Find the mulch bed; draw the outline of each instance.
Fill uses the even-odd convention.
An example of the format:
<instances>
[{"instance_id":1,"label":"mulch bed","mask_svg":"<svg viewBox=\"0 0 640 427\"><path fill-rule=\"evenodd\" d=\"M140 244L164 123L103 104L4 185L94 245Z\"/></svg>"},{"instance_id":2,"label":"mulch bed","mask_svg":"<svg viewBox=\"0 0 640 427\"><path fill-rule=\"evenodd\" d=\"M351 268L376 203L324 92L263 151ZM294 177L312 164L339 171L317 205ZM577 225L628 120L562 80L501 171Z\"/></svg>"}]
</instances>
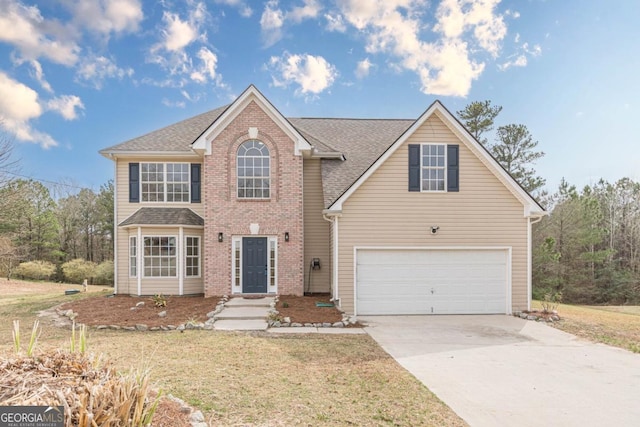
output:
<instances>
[{"instance_id":1,"label":"mulch bed","mask_svg":"<svg viewBox=\"0 0 640 427\"><path fill-rule=\"evenodd\" d=\"M279 313L279 318L289 317L291 321L297 323L322 323L326 322L333 323L338 322L342 320L342 314L336 307L318 307L315 302L330 303L330 294L313 294L306 296L280 296L276 308Z\"/></svg>"},{"instance_id":2,"label":"mulch bed","mask_svg":"<svg viewBox=\"0 0 640 427\"><path fill-rule=\"evenodd\" d=\"M146 324L149 328L170 325L177 326L188 321L206 322L206 314L214 310L220 299L219 297L206 297L166 296L166 307L155 307L152 297L138 297L119 295L106 297L104 296L88 298L64 304L61 309L66 310L70 309L77 313L76 322L92 326L105 325L134 326L138 324ZM338 322L342 320L342 314L336 307L317 307L316 302L330 303L330 298L329 294L317 294L308 296L280 296L276 308L279 312L279 317L290 317L292 322L303 323L313 323ZM161 318L157 315L162 311L166 311L166 317ZM136 307L141 301L145 304Z\"/></svg>"}]
</instances>

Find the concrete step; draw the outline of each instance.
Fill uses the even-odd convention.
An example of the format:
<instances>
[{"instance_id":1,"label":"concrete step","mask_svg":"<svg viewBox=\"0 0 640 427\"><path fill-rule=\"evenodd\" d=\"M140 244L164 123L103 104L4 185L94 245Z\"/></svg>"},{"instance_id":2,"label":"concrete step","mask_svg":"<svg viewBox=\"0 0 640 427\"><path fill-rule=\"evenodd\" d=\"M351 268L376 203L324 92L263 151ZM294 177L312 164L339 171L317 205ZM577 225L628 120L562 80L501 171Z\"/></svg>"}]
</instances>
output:
<instances>
[{"instance_id":1,"label":"concrete step","mask_svg":"<svg viewBox=\"0 0 640 427\"><path fill-rule=\"evenodd\" d=\"M244 307L226 307L218 314L213 317L217 320L261 320L265 321L268 315L268 309L265 307Z\"/></svg>"},{"instance_id":2,"label":"concrete step","mask_svg":"<svg viewBox=\"0 0 640 427\"><path fill-rule=\"evenodd\" d=\"M231 319L227 320L217 320L214 324L214 330L227 330L254 331L258 330L262 331L267 330L267 322L263 320L255 320L239 319L234 320Z\"/></svg>"},{"instance_id":3,"label":"concrete step","mask_svg":"<svg viewBox=\"0 0 640 427\"><path fill-rule=\"evenodd\" d=\"M234 297L225 303L225 307L270 307L271 303L274 301L274 297L254 298L250 298Z\"/></svg>"}]
</instances>

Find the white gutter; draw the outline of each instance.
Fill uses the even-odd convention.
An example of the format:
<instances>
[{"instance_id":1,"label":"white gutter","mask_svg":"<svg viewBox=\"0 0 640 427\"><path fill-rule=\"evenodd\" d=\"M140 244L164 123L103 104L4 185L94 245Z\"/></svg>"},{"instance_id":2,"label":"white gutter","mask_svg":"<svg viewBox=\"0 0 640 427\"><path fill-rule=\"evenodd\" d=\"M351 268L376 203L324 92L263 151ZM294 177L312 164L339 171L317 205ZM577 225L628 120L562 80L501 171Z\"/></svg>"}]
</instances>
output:
<instances>
[{"instance_id":1,"label":"white gutter","mask_svg":"<svg viewBox=\"0 0 640 427\"><path fill-rule=\"evenodd\" d=\"M527 290L528 288L527 297L527 310L531 310L532 290L532 225L541 221L549 212L544 212L542 215L535 217L536 216L528 217L527 226Z\"/></svg>"}]
</instances>

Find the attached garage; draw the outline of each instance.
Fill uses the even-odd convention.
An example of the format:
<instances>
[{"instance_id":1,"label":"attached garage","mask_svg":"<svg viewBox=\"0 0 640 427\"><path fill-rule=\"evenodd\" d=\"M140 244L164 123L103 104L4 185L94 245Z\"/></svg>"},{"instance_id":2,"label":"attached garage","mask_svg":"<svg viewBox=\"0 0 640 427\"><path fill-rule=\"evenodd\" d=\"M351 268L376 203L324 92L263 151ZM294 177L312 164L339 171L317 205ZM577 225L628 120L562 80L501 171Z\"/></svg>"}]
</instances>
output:
<instances>
[{"instance_id":1,"label":"attached garage","mask_svg":"<svg viewBox=\"0 0 640 427\"><path fill-rule=\"evenodd\" d=\"M356 248L355 254L356 270L356 314L361 315L461 314L487 314L508 313L511 309L510 277L511 265L510 248Z\"/></svg>"}]
</instances>

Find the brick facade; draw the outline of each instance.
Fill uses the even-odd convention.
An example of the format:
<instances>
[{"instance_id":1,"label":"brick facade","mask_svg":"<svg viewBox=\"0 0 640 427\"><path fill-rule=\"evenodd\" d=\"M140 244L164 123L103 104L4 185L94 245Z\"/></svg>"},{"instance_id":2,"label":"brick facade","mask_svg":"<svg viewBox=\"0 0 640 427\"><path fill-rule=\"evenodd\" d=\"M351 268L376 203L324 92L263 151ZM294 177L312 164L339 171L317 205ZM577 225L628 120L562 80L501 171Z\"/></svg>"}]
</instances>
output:
<instances>
[{"instance_id":1,"label":"brick facade","mask_svg":"<svg viewBox=\"0 0 640 427\"><path fill-rule=\"evenodd\" d=\"M252 236L249 224L259 224L259 232L255 237L277 237L277 293L282 294L302 295L304 287L303 230L303 158L294 154L294 143L270 117L254 102L250 102L211 144L211 154L204 157L202 189L205 204L204 253L203 265L205 297L232 293L232 237L237 236ZM236 156L239 145L250 139L249 128L258 128L257 139L265 143L269 150L271 161L271 196L269 200L237 199ZM290 240L285 242L284 233L289 232ZM223 233L223 242L218 242L219 232Z\"/></svg>"}]
</instances>

